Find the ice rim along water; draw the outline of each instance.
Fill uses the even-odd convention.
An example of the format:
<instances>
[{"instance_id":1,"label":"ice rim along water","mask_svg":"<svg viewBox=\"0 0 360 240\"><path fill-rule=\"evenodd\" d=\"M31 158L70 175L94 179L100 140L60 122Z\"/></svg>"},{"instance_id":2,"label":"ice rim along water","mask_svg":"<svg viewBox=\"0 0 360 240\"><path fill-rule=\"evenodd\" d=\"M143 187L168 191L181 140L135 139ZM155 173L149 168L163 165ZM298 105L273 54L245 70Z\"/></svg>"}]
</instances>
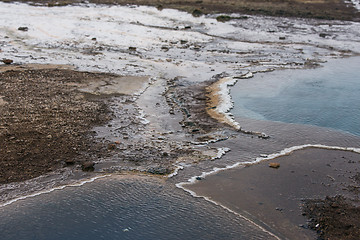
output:
<instances>
[{"instance_id":1,"label":"ice rim along water","mask_svg":"<svg viewBox=\"0 0 360 240\"><path fill-rule=\"evenodd\" d=\"M315 148L331 150L337 150L348 151L360 154L360 148L346 147L330 146L318 144L305 144L303 145L295 146L283 149L282 151L268 155L256 158L254 161L238 162L234 164L227 166L223 168L214 167L212 171L204 172L200 175L191 177L187 182L181 182L174 185L179 188L190 194L192 196L197 198L201 198L216 205L221 207L226 210L242 218L247 221L256 226L261 230L276 238L277 239L281 239L273 233L267 230L263 227L256 223L250 219L235 211L225 206L220 203L210 199L209 197L203 195L199 195L195 192L185 187L188 185L191 185L195 183L200 179L202 179L207 176L215 174L219 172L238 167L243 166L255 165L263 161L271 160L280 157L288 155L293 152L304 149L309 148ZM230 151L230 149L227 150Z\"/></svg>"}]
</instances>

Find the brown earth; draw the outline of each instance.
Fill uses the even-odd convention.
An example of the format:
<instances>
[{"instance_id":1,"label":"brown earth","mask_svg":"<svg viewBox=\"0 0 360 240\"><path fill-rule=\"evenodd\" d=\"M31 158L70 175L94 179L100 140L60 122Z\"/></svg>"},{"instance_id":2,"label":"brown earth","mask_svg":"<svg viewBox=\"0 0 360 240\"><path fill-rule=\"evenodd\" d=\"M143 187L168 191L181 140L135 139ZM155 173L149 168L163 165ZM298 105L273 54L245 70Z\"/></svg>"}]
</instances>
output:
<instances>
[{"instance_id":1,"label":"brown earth","mask_svg":"<svg viewBox=\"0 0 360 240\"><path fill-rule=\"evenodd\" d=\"M4 72L0 72L0 178L0 184L21 181L33 178L61 167L96 158L102 146L94 143L90 131L93 126L103 124L110 119L104 99L95 97L89 98L77 91L77 86L92 80L113 77L109 74L101 74L75 71L66 69L26 69L24 70L11 70Z\"/></svg>"},{"instance_id":2,"label":"brown earth","mask_svg":"<svg viewBox=\"0 0 360 240\"><path fill-rule=\"evenodd\" d=\"M309 200L305 201L304 213L310 220L309 226L318 233L320 239L334 239L351 240L355 240L359 239L360 233L360 223L359 219L360 213L360 206L355 206L352 202L340 195L333 197L326 197L324 200L320 199Z\"/></svg>"},{"instance_id":3,"label":"brown earth","mask_svg":"<svg viewBox=\"0 0 360 240\"><path fill-rule=\"evenodd\" d=\"M160 9L165 8L172 8L190 12L197 16L209 13L232 13L255 14L275 16L294 17L316 18L323 19L334 19L359 21L360 17L360 13L350 4L346 4L343 0L263 0L226 0L222 1L210 0L188 0L184 1L170 0L157 0L153 1L143 0L89 0L90 3L103 4L114 4L125 5L129 4L136 5L146 5L155 6ZM46 5L51 7L56 6L60 6L85 2L82 0L32 0L18 0L18 2L28 2L34 4ZM12 0L1 0L5 2L15 2Z\"/></svg>"}]
</instances>

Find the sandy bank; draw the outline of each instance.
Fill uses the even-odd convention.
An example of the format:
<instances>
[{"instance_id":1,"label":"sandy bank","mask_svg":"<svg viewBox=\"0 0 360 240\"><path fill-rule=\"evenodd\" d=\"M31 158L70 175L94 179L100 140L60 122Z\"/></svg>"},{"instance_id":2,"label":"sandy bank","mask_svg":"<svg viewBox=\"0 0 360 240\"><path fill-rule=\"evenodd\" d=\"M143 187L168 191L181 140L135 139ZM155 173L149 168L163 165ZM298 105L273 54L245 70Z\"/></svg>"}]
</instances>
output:
<instances>
[{"instance_id":1,"label":"sandy bank","mask_svg":"<svg viewBox=\"0 0 360 240\"><path fill-rule=\"evenodd\" d=\"M360 154L349 151L330 150L310 148L296 151L289 155L243 168L233 169L209 176L193 185L186 186L191 190L202 196L207 196L212 200L216 201L233 210L261 224L278 235L290 239L316 239L315 232L308 230L313 227L322 237L329 238L336 236L347 237L353 240L359 230L356 211L348 211L351 207L355 209L359 199L357 178L360 167ZM341 201L337 203L339 212L344 214L334 214L327 208L318 209L313 204L309 209L316 209L328 218L317 218L321 214L313 215L308 212L308 217L312 220L308 226L307 219L302 213L311 202L306 202L305 199L318 199L319 203L324 200L326 196L335 196L340 194L346 197L345 203L351 202L348 206ZM280 167L276 169L268 167L270 162L280 163ZM341 222L352 222L349 224L337 224Z\"/></svg>"}]
</instances>

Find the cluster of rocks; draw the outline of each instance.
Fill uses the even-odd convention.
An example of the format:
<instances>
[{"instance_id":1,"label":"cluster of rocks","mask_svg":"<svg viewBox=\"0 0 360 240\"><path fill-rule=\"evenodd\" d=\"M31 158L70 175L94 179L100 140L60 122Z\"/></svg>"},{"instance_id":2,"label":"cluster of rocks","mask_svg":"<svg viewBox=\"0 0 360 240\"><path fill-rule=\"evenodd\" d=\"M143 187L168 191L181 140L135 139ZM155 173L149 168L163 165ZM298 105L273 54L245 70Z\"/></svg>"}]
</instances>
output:
<instances>
[{"instance_id":1,"label":"cluster of rocks","mask_svg":"<svg viewBox=\"0 0 360 240\"><path fill-rule=\"evenodd\" d=\"M3 145L0 149L0 183L6 183L25 180L39 176L63 166L70 165L97 158L103 147L92 140L90 131L93 126L103 124L110 119L107 107L103 100L99 98L90 99L76 91L76 85L89 79L100 78L107 75L56 69L46 69L42 70L31 70L7 71L0 74L0 90L6 103L0 107L0 128L4 130L0 135L0 141Z\"/></svg>"}]
</instances>

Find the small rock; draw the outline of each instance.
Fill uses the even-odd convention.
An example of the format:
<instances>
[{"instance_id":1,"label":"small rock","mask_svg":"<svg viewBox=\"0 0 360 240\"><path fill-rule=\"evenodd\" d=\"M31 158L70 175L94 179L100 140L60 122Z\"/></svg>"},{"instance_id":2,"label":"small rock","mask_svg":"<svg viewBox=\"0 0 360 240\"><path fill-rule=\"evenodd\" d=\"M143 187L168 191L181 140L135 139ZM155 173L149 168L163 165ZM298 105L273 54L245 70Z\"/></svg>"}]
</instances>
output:
<instances>
[{"instance_id":1,"label":"small rock","mask_svg":"<svg viewBox=\"0 0 360 240\"><path fill-rule=\"evenodd\" d=\"M28 31L28 27L19 27L18 30L21 31Z\"/></svg>"},{"instance_id":2,"label":"small rock","mask_svg":"<svg viewBox=\"0 0 360 240\"><path fill-rule=\"evenodd\" d=\"M108 146L108 150L115 150L116 148L115 144L109 144Z\"/></svg>"},{"instance_id":3,"label":"small rock","mask_svg":"<svg viewBox=\"0 0 360 240\"><path fill-rule=\"evenodd\" d=\"M203 15L203 12L201 10L197 9L195 9L192 13L193 16L195 17L199 17Z\"/></svg>"},{"instance_id":4,"label":"small rock","mask_svg":"<svg viewBox=\"0 0 360 240\"><path fill-rule=\"evenodd\" d=\"M283 37L279 37L279 40L285 40L287 38Z\"/></svg>"},{"instance_id":5,"label":"small rock","mask_svg":"<svg viewBox=\"0 0 360 240\"><path fill-rule=\"evenodd\" d=\"M199 181L203 179L200 177L196 177L196 180L200 180Z\"/></svg>"},{"instance_id":6,"label":"small rock","mask_svg":"<svg viewBox=\"0 0 360 240\"><path fill-rule=\"evenodd\" d=\"M167 46L162 46L161 49L166 52L170 50L169 49Z\"/></svg>"},{"instance_id":7,"label":"small rock","mask_svg":"<svg viewBox=\"0 0 360 240\"><path fill-rule=\"evenodd\" d=\"M171 172L171 170L167 168L163 167L156 167L154 168L150 168L148 171L148 173L159 175L161 175L170 174Z\"/></svg>"},{"instance_id":8,"label":"small rock","mask_svg":"<svg viewBox=\"0 0 360 240\"><path fill-rule=\"evenodd\" d=\"M92 171L96 170L94 168L95 163L90 161L82 163L82 170L85 171Z\"/></svg>"},{"instance_id":9,"label":"small rock","mask_svg":"<svg viewBox=\"0 0 360 240\"><path fill-rule=\"evenodd\" d=\"M226 22L231 20L231 17L227 15L221 15L217 17L216 20L220 22Z\"/></svg>"},{"instance_id":10,"label":"small rock","mask_svg":"<svg viewBox=\"0 0 360 240\"><path fill-rule=\"evenodd\" d=\"M270 136L264 133L261 133L258 137L258 138L265 139L269 139L270 137Z\"/></svg>"},{"instance_id":11,"label":"small rock","mask_svg":"<svg viewBox=\"0 0 360 240\"><path fill-rule=\"evenodd\" d=\"M4 59L1 61L5 64L9 64L8 65L13 63L13 60L9 59Z\"/></svg>"},{"instance_id":12,"label":"small rock","mask_svg":"<svg viewBox=\"0 0 360 240\"><path fill-rule=\"evenodd\" d=\"M75 163L75 160L73 159L67 159L66 161L65 159L65 164L69 166L72 165L76 164Z\"/></svg>"},{"instance_id":13,"label":"small rock","mask_svg":"<svg viewBox=\"0 0 360 240\"><path fill-rule=\"evenodd\" d=\"M131 51L136 51L138 49L135 47L129 47L128 49Z\"/></svg>"},{"instance_id":14,"label":"small rock","mask_svg":"<svg viewBox=\"0 0 360 240\"><path fill-rule=\"evenodd\" d=\"M325 33L320 33L319 36L323 38L325 38L330 35Z\"/></svg>"},{"instance_id":15,"label":"small rock","mask_svg":"<svg viewBox=\"0 0 360 240\"><path fill-rule=\"evenodd\" d=\"M90 40L95 41L98 39L94 37Z\"/></svg>"},{"instance_id":16,"label":"small rock","mask_svg":"<svg viewBox=\"0 0 360 240\"><path fill-rule=\"evenodd\" d=\"M278 169L280 167L280 163L271 162L270 164L269 162L269 167L272 168Z\"/></svg>"}]
</instances>

